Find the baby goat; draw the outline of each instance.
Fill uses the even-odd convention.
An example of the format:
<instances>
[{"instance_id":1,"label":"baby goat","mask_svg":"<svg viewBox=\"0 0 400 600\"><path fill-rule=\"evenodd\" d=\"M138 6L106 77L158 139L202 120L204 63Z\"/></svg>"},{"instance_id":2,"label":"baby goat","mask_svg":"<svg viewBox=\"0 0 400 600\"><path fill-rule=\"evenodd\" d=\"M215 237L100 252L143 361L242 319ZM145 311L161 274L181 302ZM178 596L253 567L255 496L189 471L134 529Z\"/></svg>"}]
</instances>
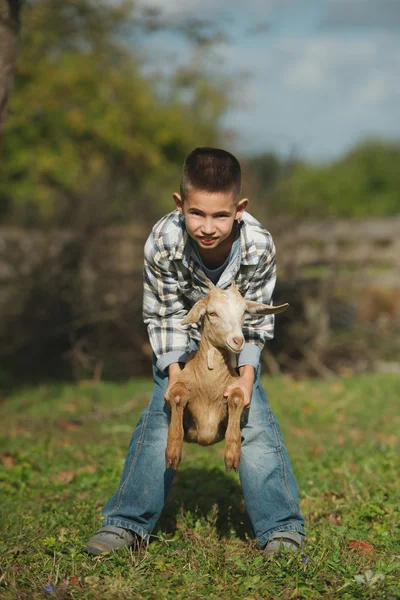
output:
<instances>
[{"instance_id":1,"label":"baby goat","mask_svg":"<svg viewBox=\"0 0 400 600\"><path fill-rule=\"evenodd\" d=\"M219 289L209 282L210 293L195 304L181 323L190 324L197 323L201 318L201 339L198 350L190 357L175 383L167 393L165 398L171 408L171 415L166 452L166 465L177 470L181 457L183 440L204 445L211 445L225 438L225 463L227 471L238 469L241 449L240 421L244 406L244 394L240 388L234 388L226 398L223 393L239 376L232 365L234 356L242 350L244 343L242 328L246 313L261 315L274 314L284 311L289 305L271 306L243 299L234 282L228 290Z\"/></svg>"}]
</instances>

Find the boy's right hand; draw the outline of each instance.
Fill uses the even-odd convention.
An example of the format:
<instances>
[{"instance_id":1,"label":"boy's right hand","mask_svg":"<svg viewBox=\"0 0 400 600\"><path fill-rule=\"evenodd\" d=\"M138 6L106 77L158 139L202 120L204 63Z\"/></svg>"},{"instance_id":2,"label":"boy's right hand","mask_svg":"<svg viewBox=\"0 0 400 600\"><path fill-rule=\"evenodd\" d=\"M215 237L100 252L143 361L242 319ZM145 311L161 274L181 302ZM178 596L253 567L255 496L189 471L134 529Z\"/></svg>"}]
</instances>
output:
<instances>
[{"instance_id":1,"label":"boy's right hand","mask_svg":"<svg viewBox=\"0 0 400 600\"><path fill-rule=\"evenodd\" d=\"M183 368L184 364L182 363L172 363L168 368L169 380L167 388L165 394L164 398L168 401L169 399L169 393L171 389L178 379L179 376Z\"/></svg>"}]
</instances>

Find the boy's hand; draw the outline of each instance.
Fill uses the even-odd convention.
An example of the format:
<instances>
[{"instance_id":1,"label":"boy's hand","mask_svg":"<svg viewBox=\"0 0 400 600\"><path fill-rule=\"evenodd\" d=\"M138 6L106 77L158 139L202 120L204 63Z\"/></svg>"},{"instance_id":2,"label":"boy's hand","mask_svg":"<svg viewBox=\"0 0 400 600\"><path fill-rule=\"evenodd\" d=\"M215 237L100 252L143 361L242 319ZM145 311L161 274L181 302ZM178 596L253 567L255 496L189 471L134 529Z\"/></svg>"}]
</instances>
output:
<instances>
[{"instance_id":1,"label":"boy's hand","mask_svg":"<svg viewBox=\"0 0 400 600\"><path fill-rule=\"evenodd\" d=\"M164 398L169 401L169 392L170 390L176 382L183 368L184 364L182 363L173 363L168 367L169 379L167 389Z\"/></svg>"},{"instance_id":2,"label":"boy's hand","mask_svg":"<svg viewBox=\"0 0 400 600\"><path fill-rule=\"evenodd\" d=\"M246 365L240 368L240 377L232 384L226 389L224 393L224 397L228 396L229 392L236 388L238 388L242 390L244 394L244 408L248 408L250 404L254 381L254 368L250 365Z\"/></svg>"}]
</instances>

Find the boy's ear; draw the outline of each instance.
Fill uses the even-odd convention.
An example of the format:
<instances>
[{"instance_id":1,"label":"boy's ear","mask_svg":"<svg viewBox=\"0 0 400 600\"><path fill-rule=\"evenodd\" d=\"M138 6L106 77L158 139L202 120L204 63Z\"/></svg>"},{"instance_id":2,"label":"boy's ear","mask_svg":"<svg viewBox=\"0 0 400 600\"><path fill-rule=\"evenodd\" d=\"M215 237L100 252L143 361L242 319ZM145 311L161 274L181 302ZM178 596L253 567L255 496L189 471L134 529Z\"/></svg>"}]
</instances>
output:
<instances>
[{"instance_id":1,"label":"boy's ear","mask_svg":"<svg viewBox=\"0 0 400 600\"><path fill-rule=\"evenodd\" d=\"M246 306L246 312L251 314L268 315L273 314L277 314L286 310L290 305L287 303L280 305L272 306L274 305L268 305L260 303L253 301L247 301Z\"/></svg>"},{"instance_id":2,"label":"boy's ear","mask_svg":"<svg viewBox=\"0 0 400 600\"><path fill-rule=\"evenodd\" d=\"M187 315L181 322L182 325L187 324L192 324L197 323L200 318L203 317L206 311L207 302L206 298L204 298L196 302Z\"/></svg>"},{"instance_id":3,"label":"boy's ear","mask_svg":"<svg viewBox=\"0 0 400 600\"><path fill-rule=\"evenodd\" d=\"M176 207L181 214L183 214L183 202L181 196L177 193L173 193L173 197L176 205Z\"/></svg>"},{"instance_id":4,"label":"boy's ear","mask_svg":"<svg viewBox=\"0 0 400 600\"><path fill-rule=\"evenodd\" d=\"M239 220L247 206L249 202L248 198L244 198L238 202L236 210L235 220Z\"/></svg>"}]
</instances>

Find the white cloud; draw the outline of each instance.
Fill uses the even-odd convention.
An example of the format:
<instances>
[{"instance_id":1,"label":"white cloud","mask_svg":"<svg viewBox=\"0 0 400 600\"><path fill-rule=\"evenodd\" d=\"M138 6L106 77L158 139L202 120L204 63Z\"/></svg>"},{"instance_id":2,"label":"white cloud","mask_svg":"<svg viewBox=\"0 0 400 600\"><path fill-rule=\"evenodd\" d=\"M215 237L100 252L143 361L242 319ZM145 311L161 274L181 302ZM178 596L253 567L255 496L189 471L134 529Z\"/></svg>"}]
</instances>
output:
<instances>
[{"instance_id":1,"label":"white cloud","mask_svg":"<svg viewBox=\"0 0 400 600\"><path fill-rule=\"evenodd\" d=\"M370 135L400 136L400 44L398 38L381 33L366 38L329 35L313 35L302 37L284 37L273 39L262 53L258 47L236 48L231 59L234 64L252 65L254 76L247 82L243 107L233 109L223 122L235 128L240 134L239 150L248 151L262 150L269 147L288 155L295 147L298 151L316 159L337 155L358 139Z\"/></svg>"},{"instance_id":2,"label":"white cloud","mask_svg":"<svg viewBox=\"0 0 400 600\"><path fill-rule=\"evenodd\" d=\"M210 18L229 9L236 19L232 42L218 48L216 54L223 62L223 73L231 72L237 76L237 91L233 100L235 104L223 120L224 124L238 134L237 152L247 152L271 149L287 154L295 148L299 152L316 159L325 159L339 154L358 139L367 135L400 136L400 38L388 28L359 29L360 22L354 23L357 16L369 2L388 16L393 9L393 0L345 0L328 0L329 11L323 15L321 0L238 0L140 0L146 5L158 3L173 18L179 19L182 14ZM249 14L253 20L268 21L274 16L276 28L262 36L235 35L249 24ZM348 12L349 24L355 23L353 28L326 27L319 30L318 23L325 17L325 25L337 15L345 22L345 3L354 7ZM158 55L164 56L180 47L178 41L165 34L158 48ZM250 77L239 76L241 72L250 72ZM188 54L181 51L181 61ZM400 9L400 0L395 1Z\"/></svg>"}]
</instances>

